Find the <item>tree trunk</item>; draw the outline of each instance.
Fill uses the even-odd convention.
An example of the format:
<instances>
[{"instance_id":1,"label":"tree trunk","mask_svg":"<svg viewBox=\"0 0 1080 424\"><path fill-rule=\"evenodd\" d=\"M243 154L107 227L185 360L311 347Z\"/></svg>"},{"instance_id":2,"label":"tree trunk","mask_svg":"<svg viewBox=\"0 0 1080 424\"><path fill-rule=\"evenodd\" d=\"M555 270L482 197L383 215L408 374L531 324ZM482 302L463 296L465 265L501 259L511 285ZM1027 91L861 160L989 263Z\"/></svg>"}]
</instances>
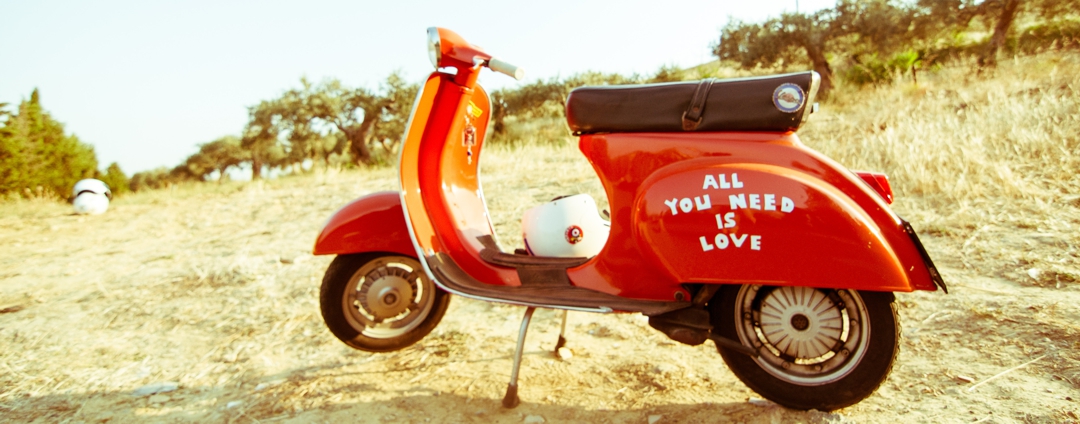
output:
<instances>
[{"instance_id":1,"label":"tree trunk","mask_svg":"<svg viewBox=\"0 0 1080 424\"><path fill-rule=\"evenodd\" d=\"M506 130L505 123L506 107L503 105L495 103L492 108L494 113L492 115L491 120L493 127L492 127L495 134L504 135ZM564 100L563 104L565 104Z\"/></svg>"},{"instance_id":2,"label":"tree trunk","mask_svg":"<svg viewBox=\"0 0 1080 424\"><path fill-rule=\"evenodd\" d=\"M826 98L833 87L833 72L825 56L823 47L809 45L805 47L814 69L821 77L821 81L818 96L821 98Z\"/></svg>"},{"instance_id":3,"label":"tree trunk","mask_svg":"<svg viewBox=\"0 0 1080 424\"><path fill-rule=\"evenodd\" d=\"M261 179L261 171L262 163L261 158L256 154L252 154L252 181L259 180Z\"/></svg>"},{"instance_id":4,"label":"tree trunk","mask_svg":"<svg viewBox=\"0 0 1080 424\"><path fill-rule=\"evenodd\" d=\"M977 63L981 67L995 65L997 53L1004 44L1010 27L1015 18L1017 10L1021 0L1005 0L998 22L995 26L994 31L986 48Z\"/></svg>"},{"instance_id":5,"label":"tree trunk","mask_svg":"<svg viewBox=\"0 0 1080 424\"><path fill-rule=\"evenodd\" d=\"M346 136L349 141L349 149L354 159L359 164L368 165L372 163L371 153L368 147L368 142L370 138L371 130L376 120L372 115L369 119L370 114L365 113L365 119L358 128L343 128L339 126L339 128Z\"/></svg>"}]
</instances>

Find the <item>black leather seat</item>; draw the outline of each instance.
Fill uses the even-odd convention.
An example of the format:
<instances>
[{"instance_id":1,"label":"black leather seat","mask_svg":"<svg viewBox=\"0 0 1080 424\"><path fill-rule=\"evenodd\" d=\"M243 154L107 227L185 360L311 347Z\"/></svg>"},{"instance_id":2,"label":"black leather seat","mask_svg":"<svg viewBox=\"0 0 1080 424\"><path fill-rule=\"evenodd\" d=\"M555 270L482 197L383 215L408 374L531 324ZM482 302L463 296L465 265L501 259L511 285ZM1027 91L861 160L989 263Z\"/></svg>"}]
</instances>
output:
<instances>
[{"instance_id":1,"label":"black leather seat","mask_svg":"<svg viewBox=\"0 0 1080 424\"><path fill-rule=\"evenodd\" d=\"M633 132L736 131L765 131L784 132L797 130L811 107L820 77L813 71L762 77L637 85L580 87L572 91L566 102L566 115L569 126L575 134ZM704 110L697 110L700 119L684 119L684 114L691 118L698 118L690 108L695 105Z\"/></svg>"}]
</instances>

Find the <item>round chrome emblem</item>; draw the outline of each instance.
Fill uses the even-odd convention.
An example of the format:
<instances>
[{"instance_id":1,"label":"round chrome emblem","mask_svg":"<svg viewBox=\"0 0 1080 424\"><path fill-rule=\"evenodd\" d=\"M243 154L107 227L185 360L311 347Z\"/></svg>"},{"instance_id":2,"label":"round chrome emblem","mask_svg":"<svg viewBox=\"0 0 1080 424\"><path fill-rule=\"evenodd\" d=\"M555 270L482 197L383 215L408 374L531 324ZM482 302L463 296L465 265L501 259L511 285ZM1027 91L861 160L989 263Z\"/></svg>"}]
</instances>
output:
<instances>
[{"instance_id":1,"label":"round chrome emblem","mask_svg":"<svg viewBox=\"0 0 1080 424\"><path fill-rule=\"evenodd\" d=\"M779 111L787 113L793 113L801 109L805 103L806 98L805 93L801 87L792 83L784 83L777 87L774 91L772 98L774 104Z\"/></svg>"}]
</instances>

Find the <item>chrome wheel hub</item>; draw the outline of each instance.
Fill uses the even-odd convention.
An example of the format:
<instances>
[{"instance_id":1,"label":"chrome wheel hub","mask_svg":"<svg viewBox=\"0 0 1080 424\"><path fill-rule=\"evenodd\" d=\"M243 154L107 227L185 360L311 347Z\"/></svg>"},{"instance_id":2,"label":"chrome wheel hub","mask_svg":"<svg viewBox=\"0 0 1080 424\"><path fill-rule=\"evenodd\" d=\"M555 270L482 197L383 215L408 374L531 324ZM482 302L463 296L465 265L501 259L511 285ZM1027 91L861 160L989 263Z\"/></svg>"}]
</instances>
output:
<instances>
[{"instance_id":1,"label":"chrome wheel hub","mask_svg":"<svg viewBox=\"0 0 1080 424\"><path fill-rule=\"evenodd\" d=\"M368 282L359 290L358 297L368 311L378 320L394 317L407 310L412 302L414 291L410 282L401 276L389 275Z\"/></svg>"},{"instance_id":2,"label":"chrome wheel hub","mask_svg":"<svg viewBox=\"0 0 1080 424\"><path fill-rule=\"evenodd\" d=\"M778 287L744 286L737 297L737 332L742 342L758 350L759 356L756 360L767 372L781 379L804 385L819 385L838 380L852 371L865 354L869 333L865 306L857 292L846 290L819 289L808 287Z\"/></svg>"},{"instance_id":3,"label":"chrome wheel hub","mask_svg":"<svg viewBox=\"0 0 1080 424\"><path fill-rule=\"evenodd\" d=\"M351 326L367 337L390 338L406 333L416 327L426 318L434 303L434 285L425 275L418 262L411 258L392 256L370 262L361 267L351 278L342 301L346 316Z\"/></svg>"}]
</instances>

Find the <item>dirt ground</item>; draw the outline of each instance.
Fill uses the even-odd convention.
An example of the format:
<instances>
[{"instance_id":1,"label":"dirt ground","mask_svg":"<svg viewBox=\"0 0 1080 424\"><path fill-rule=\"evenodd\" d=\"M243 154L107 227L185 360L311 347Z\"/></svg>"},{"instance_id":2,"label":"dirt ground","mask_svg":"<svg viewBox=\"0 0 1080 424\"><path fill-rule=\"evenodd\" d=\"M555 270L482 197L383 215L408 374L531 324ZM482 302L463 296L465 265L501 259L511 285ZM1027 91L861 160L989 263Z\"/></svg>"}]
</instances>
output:
<instances>
[{"instance_id":1,"label":"dirt ground","mask_svg":"<svg viewBox=\"0 0 1080 424\"><path fill-rule=\"evenodd\" d=\"M39 200L3 205L0 217L0 422L385 422L546 423L821 422L1080 422L1080 285L1071 274L1051 272L1040 263L1004 269L979 262L980 253L1009 249L1061 252L1058 268L1075 269L1077 220L1065 221L1066 233L987 226L961 238L933 231L922 237L950 286L951 291L897 294L903 332L901 351L890 377L875 394L854 406L831 412L789 410L760 399L727 369L711 342L694 348L676 343L648 327L640 315L570 313L568 358L553 356L561 311L538 310L526 342L519 407L508 411L499 405L509 377L514 343L524 308L454 298L442 324L422 342L396 353L373 354L352 350L332 337L319 316L318 292L324 270L332 258L311 256L310 249L319 229L333 211L358 195L393 187L390 171L331 173L269 181L186 187L118 198L104 216L75 216L67 205ZM520 207L510 207L495 219L500 232L513 233Z\"/></svg>"}]
</instances>

